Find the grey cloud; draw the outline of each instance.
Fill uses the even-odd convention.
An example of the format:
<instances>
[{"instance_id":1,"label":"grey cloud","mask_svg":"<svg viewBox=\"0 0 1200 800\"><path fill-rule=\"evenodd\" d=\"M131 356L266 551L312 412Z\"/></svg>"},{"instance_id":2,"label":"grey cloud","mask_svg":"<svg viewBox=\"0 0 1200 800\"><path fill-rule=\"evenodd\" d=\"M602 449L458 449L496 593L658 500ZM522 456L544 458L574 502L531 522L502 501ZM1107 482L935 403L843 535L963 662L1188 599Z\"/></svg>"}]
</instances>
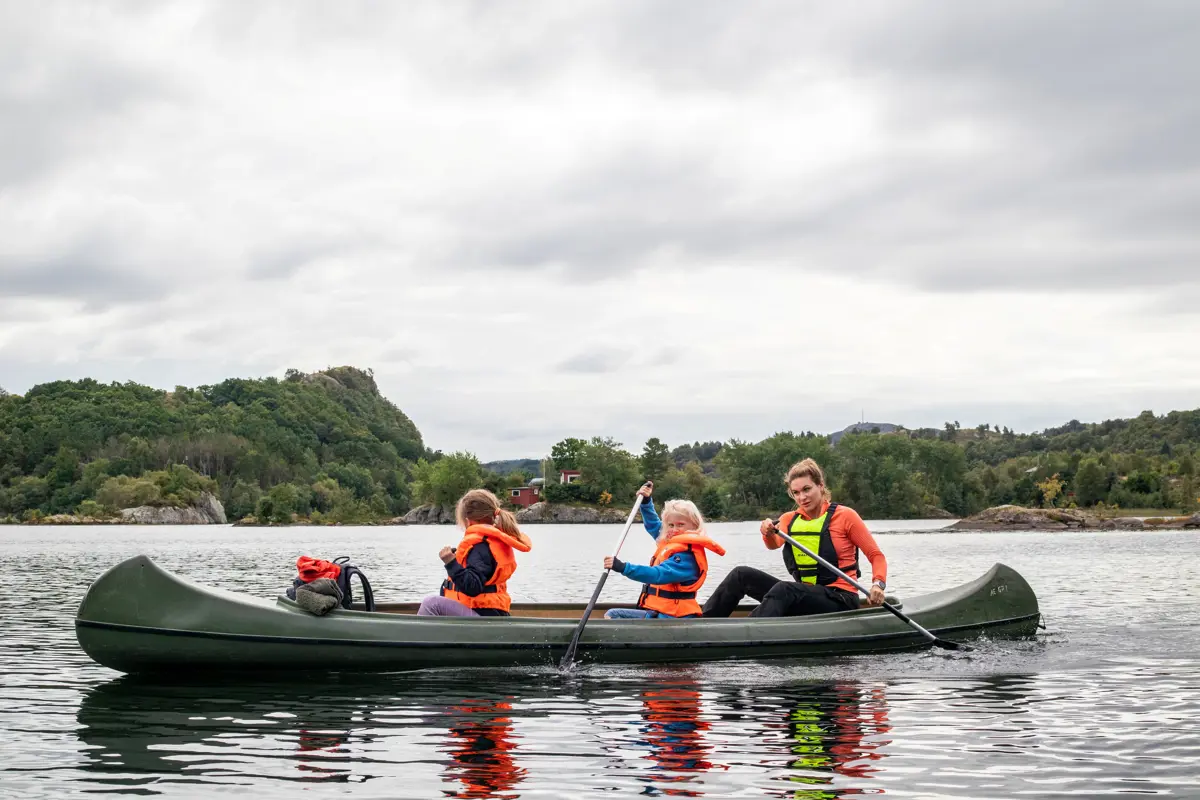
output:
<instances>
[{"instance_id":1,"label":"grey cloud","mask_svg":"<svg viewBox=\"0 0 1200 800\"><path fill-rule=\"evenodd\" d=\"M799 65L795 51L772 46L781 33L811 36L834 23L842 27L816 53L859 77L883 82L900 100L891 123L919 133L943 120L966 118L1006 139L996 152L969 161L934 151L918 157L899 152L850 165L820 186L798 186L794 198L756 196L756 188L715 170L704 132L670 152L648 145L620 145L597 164L583 166L541 194L509 199L479 213L480 225L469 225L477 209L459 209L471 245L447 259L457 266L553 267L573 279L605 279L622 275L665 252L699 266L719 260L763 264L799 263L942 291L1063 287L1104 290L1148 284L1169 286L1197 279L1194 220L1200 217L1200 186L1184 177L1200 164L1200 97L1191 86L1200 70L1200 9L1188 4L1155 4L1139 12L1117 6L1032 3L980 9L931 4L871 15L853 23L801 12L773 14L780 6L749 6L726 26L711 24L712 6L702 6L671 29L696 45L693 51L722 63L746 53L745 80ZM619 18L630 38L613 50L663 71L692 61L671 45L671 34L657 50L647 45L668 26L670 4L642 4L642 12ZM754 31L764 32L765 46L749 46ZM736 207L725 202L731 195L747 200Z\"/></svg>"},{"instance_id":2,"label":"grey cloud","mask_svg":"<svg viewBox=\"0 0 1200 800\"><path fill-rule=\"evenodd\" d=\"M616 372L629 362L630 354L624 351L604 350L582 352L563 361L555 367L556 371L564 373L589 374L604 374Z\"/></svg>"},{"instance_id":3,"label":"grey cloud","mask_svg":"<svg viewBox=\"0 0 1200 800\"><path fill-rule=\"evenodd\" d=\"M171 96L177 91L153 71L128 62L114 51L56 36L32 23L37 18L20 4L8 4L0 10L0 116L5 122L0 128L0 185L31 181L76 156L92 153L104 138L101 123L120 124L134 107Z\"/></svg>"},{"instance_id":4,"label":"grey cloud","mask_svg":"<svg viewBox=\"0 0 1200 800\"><path fill-rule=\"evenodd\" d=\"M261 248L248 259L247 276L257 280L285 280L295 275L317 260L337 256L350 256L367 248L366 236L334 235L316 235L305 233L296 235L276 234L272 243Z\"/></svg>"},{"instance_id":5,"label":"grey cloud","mask_svg":"<svg viewBox=\"0 0 1200 800\"><path fill-rule=\"evenodd\" d=\"M832 76L882 89L894 100L887 123L911 139L947 120L965 119L1004 139L996 151L969 161L929 148L922 156L896 150L852 162L819 182L783 195L719 164L720 126L671 142L656 141L641 130L612 131L563 175L480 191L411 211L436 219L444 242L420 253L427 266L448 269L538 269L569 283L612 279L665 259L700 269L713 263L800 266L944 291L1030 287L1031 277L1051 287L1086 285L1103 291L1150 281L1160 286L1186 281L1195 273L1194 219L1200 217L1200 185L1179 177L1200 165L1200 98L1190 86L1200 67L1200 10L1188 3L1154 3L1136 10L1114 5L1033 2L968 8L947 3L863 4L848 12L826 4L758 3L656 2L617 7L606 4L535 4L518 25L486 2L398 6L309 4L298 14L291 3L208 6L197 26L218 47L261 59L292 59L362 47L384 69L396 69L449 93L532 92L581 66L631 85L724 103L733 115L766 84L803 90ZM0 104L33 96L43 111L5 106L5 119L25 119L7 150L24 156L0 159L0 172L46 169L66 156L96 115L114 118L169 91L112 54L57 48L41 93L18 92L42 58L18 41L5 52ZM373 232L352 222L352 233L295 234L284 225L268 246L246 243L252 277L286 280L320 257L354 255ZM756 154L762 173L795 143L780 139ZM379 229L374 247L400 253L406 246Z\"/></svg>"},{"instance_id":6,"label":"grey cloud","mask_svg":"<svg viewBox=\"0 0 1200 800\"><path fill-rule=\"evenodd\" d=\"M100 308L114 303L162 298L172 291L172 282L168 276L151 274L133 267L123 260L120 249L113 242L88 238L51 254L29 259L7 258L0 260L0 290L7 296L53 297L83 300L91 307Z\"/></svg>"}]
</instances>

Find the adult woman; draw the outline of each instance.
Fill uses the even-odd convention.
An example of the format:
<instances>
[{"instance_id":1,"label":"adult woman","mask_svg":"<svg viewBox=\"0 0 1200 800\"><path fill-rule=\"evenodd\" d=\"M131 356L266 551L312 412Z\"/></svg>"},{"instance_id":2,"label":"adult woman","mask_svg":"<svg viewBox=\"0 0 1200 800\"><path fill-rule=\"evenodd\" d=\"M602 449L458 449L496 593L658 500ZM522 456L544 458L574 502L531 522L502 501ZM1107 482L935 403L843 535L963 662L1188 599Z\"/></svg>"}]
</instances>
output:
<instances>
[{"instance_id":1,"label":"adult woman","mask_svg":"<svg viewBox=\"0 0 1200 800\"><path fill-rule=\"evenodd\" d=\"M767 518L760 527L763 543L769 549L783 549L784 564L794 581L782 581L770 574L751 567L739 566L730 572L704 606L704 617L728 617L745 595L759 600L760 604L750 615L761 617L796 616L849 610L859 607L858 595L852 586L776 535L776 524ZM805 459L790 467L785 479L789 494L797 504L797 510L781 516L778 527L856 580L859 580L858 551L864 552L871 563L873 576L868 605L877 606L883 602L887 567L886 559L859 515L849 507L831 503L822 470L813 459Z\"/></svg>"},{"instance_id":2,"label":"adult woman","mask_svg":"<svg viewBox=\"0 0 1200 800\"><path fill-rule=\"evenodd\" d=\"M473 489L457 501L456 521L464 530L463 539L456 548L444 547L438 554L448 572L438 595L424 598L418 610L419 616L510 616L511 599L507 591L507 581L517 568L514 550L528 552L531 548L529 537L520 531L512 513L503 509L495 495L485 489Z\"/></svg>"}]
</instances>

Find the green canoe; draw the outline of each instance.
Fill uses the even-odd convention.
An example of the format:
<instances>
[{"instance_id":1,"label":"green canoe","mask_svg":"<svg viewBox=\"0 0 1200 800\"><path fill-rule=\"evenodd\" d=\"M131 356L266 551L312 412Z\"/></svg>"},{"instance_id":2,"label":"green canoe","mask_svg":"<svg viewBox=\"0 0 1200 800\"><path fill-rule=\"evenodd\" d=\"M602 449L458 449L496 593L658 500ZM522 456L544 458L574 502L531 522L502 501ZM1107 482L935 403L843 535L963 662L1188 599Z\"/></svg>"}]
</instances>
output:
<instances>
[{"instance_id":1,"label":"green canoe","mask_svg":"<svg viewBox=\"0 0 1200 800\"><path fill-rule=\"evenodd\" d=\"M84 651L99 664L127 673L295 671L299 665L328 670L386 671L441 667L553 664L563 655L584 605L516 604L511 618L417 617L415 603L380 604L375 612L338 609L323 617L312 616L286 597L268 600L198 585L162 569L145 556L135 556L111 568L90 587L75 617L77 638ZM746 607L730 619L649 620L605 620L599 617L608 606L600 605L586 629L579 648L584 662L623 663L693 662L737 658L784 658L903 651L927 646L921 636L883 609L863 609L831 614L773 619L744 617ZM997 563L982 577L962 586L909 599L903 606L907 614L940 637L958 640L977 636L1018 637L1034 635L1040 617L1036 596L1026 581L1012 569Z\"/></svg>"}]
</instances>

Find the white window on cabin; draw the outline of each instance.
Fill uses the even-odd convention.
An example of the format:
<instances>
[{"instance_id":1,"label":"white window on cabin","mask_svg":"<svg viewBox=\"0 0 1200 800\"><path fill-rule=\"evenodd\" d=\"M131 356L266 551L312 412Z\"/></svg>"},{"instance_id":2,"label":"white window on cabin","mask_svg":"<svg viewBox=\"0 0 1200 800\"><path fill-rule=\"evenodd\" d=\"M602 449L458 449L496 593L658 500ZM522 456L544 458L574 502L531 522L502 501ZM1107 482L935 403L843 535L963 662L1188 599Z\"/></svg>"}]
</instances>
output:
<instances>
[{"instance_id":1,"label":"white window on cabin","mask_svg":"<svg viewBox=\"0 0 1200 800\"><path fill-rule=\"evenodd\" d=\"M511 496L514 497L519 497L521 493L522 492L518 489L512 489L511 492Z\"/></svg>"}]
</instances>

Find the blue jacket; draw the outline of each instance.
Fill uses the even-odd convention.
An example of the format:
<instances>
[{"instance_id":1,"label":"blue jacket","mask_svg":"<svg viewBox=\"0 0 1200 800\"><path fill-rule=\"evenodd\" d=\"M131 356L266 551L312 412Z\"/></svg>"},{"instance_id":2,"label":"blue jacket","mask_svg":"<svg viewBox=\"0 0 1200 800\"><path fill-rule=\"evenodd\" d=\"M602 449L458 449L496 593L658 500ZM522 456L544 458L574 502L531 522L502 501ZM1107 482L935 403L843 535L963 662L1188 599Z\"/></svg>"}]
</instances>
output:
<instances>
[{"instance_id":1,"label":"blue jacket","mask_svg":"<svg viewBox=\"0 0 1200 800\"><path fill-rule=\"evenodd\" d=\"M647 566L628 563L615 559L613 569L628 578L648 585L689 584L699 579L700 570L692 552L682 552L674 555L665 561L655 566ZM655 540L662 529L662 523L650 498L646 498L640 508L645 529Z\"/></svg>"}]
</instances>

